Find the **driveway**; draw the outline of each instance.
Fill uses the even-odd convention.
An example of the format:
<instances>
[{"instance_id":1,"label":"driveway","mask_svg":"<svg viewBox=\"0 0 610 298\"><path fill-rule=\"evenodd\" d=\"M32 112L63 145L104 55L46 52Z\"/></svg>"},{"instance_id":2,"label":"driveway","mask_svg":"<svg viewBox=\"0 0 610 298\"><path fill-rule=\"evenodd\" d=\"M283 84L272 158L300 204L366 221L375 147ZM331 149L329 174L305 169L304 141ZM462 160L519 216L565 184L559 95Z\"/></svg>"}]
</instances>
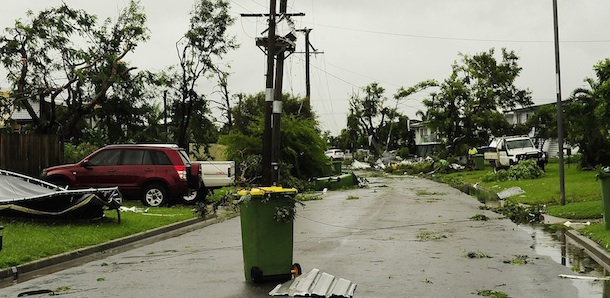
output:
<instances>
[{"instance_id":1,"label":"driveway","mask_svg":"<svg viewBox=\"0 0 610 298\"><path fill-rule=\"evenodd\" d=\"M558 274L573 274L570 270L547 257L538 255L531 247L534 242L529 234L510 221L495 213L479 209L480 202L446 185L414 177L386 177L382 178L369 178L369 188L327 192L321 200L306 202L305 208L298 208L294 229L294 261L300 263L305 273L314 268L356 283L355 297L476 297L479 291L500 291L511 297L577 297L578 293L571 280L558 278ZM253 284L244 281L239 218L234 218L167 240L144 246L100 260L0 289L0 297L15 297L22 292L43 289L53 290L65 297L267 297L269 292L277 283ZM486 215L490 220L471 220L474 215Z\"/></svg>"}]
</instances>

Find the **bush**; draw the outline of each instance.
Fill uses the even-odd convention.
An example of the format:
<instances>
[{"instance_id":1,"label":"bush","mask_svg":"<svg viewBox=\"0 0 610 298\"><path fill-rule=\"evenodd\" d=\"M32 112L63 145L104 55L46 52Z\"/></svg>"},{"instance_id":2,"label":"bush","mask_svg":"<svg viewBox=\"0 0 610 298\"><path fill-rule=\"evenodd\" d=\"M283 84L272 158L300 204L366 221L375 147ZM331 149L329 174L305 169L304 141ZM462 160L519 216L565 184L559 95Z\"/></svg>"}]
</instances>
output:
<instances>
[{"instance_id":1,"label":"bush","mask_svg":"<svg viewBox=\"0 0 610 298\"><path fill-rule=\"evenodd\" d=\"M98 147L87 142L83 142L76 146L70 143L65 143L64 149L64 153L65 163L74 163L78 162L99 148Z\"/></svg>"},{"instance_id":2,"label":"bush","mask_svg":"<svg viewBox=\"0 0 610 298\"><path fill-rule=\"evenodd\" d=\"M408 159L409 157L409 149L407 147L403 147L397 150L397 155L403 159Z\"/></svg>"},{"instance_id":3,"label":"bush","mask_svg":"<svg viewBox=\"0 0 610 298\"><path fill-rule=\"evenodd\" d=\"M543 219L542 215L544 212L544 207L540 205L535 205L531 206L523 205L507 200L503 206L496 209L494 211L502 214L510 219L516 223L530 223L539 222Z\"/></svg>"},{"instance_id":4,"label":"bush","mask_svg":"<svg viewBox=\"0 0 610 298\"><path fill-rule=\"evenodd\" d=\"M515 180L536 179L544 176L544 171L538 166L534 160L525 160L513 165L507 170L500 170L495 173L491 172L485 174L482 178L483 182L502 181Z\"/></svg>"},{"instance_id":5,"label":"bush","mask_svg":"<svg viewBox=\"0 0 610 298\"><path fill-rule=\"evenodd\" d=\"M399 164L396 168L388 167L385 169L386 172L396 174L403 174L416 175L422 173L428 173L434 169L434 162L425 161L421 162L407 164Z\"/></svg>"}]
</instances>

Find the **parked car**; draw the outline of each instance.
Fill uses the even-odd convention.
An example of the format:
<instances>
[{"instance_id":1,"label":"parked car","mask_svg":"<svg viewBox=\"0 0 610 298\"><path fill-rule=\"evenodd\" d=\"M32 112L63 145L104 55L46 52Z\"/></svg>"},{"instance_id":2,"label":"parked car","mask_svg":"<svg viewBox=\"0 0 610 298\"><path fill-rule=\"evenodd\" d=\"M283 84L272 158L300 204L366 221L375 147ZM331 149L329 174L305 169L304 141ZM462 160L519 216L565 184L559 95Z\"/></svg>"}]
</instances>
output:
<instances>
[{"instance_id":1,"label":"parked car","mask_svg":"<svg viewBox=\"0 0 610 298\"><path fill-rule=\"evenodd\" d=\"M338 149L330 149L326 151L325 150L325 155L330 158L333 159L344 159L344 153L342 150Z\"/></svg>"},{"instance_id":2,"label":"parked car","mask_svg":"<svg viewBox=\"0 0 610 298\"><path fill-rule=\"evenodd\" d=\"M186 151L173 144L125 144L106 146L94 152L77 163L57 166L47 168L42 171L41 178L55 184L72 188L105 187L118 186L124 197L139 198L146 206L158 206L181 200L188 203L205 198L206 192L202 191L197 192L201 186L201 176L200 165L191 163Z\"/></svg>"},{"instance_id":3,"label":"parked car","mask_svg":"<svg viewBox=\"0 0 610 298\"><path fill-rule=\"evenodd\" d=\"M507 136L503 137L494 138L486 149L487 152L484 152L484 160L489 161L495 170L504 168L508 168L512 165L517 164L519 161L531 159L536 161L537 165L544 170L545 166L548 162L548 156L544 151L537 149L529 137L525 136Z\"/></svg>"}]
</instances>

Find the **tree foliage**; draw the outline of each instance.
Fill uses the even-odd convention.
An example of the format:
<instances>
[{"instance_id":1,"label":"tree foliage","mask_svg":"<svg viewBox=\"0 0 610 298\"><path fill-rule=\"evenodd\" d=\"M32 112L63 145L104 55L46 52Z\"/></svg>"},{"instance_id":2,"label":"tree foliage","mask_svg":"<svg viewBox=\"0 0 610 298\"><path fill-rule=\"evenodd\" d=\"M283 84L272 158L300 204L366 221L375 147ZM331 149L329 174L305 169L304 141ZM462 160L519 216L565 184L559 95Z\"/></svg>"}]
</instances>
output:
<instances>
[{"instance_id":1,"label":"tree foliage","mask_svg":"<svg viewBox=\"0 0 610 298\"><path fill-rule=\"evenodd\" d=\"M435 81L424 81L406 89L403 87L399 88L394 96L395 104L394 108L387 105L388 100L384 95L385 89L374 82L362 88L364 95L356 94L352 94L349 101L349 113L347 119L347 129L342 131L337 141L345 145L346 141L351 141L351 145L350 149L359 148L367 148L372 147L377 154L381 154L384 150L392 150L404 147L414 147L414 138L413 134L409 129L409 118L398 111L398 104L412 94L419 92L429 87L437 85Z\"/></svg>"},{"instance_id":2,"label":"tree foliage","mask_svg":"<svg viewBox=\"0 0 610 298\"><path fill-rule=\"evenodd\" d=\"M172 103L171 107L173 118L174 135L178 144L185 147L189 142L202 143L207 143L206 137L214 127L212 119L209 118L210 108L205 96L195 90L200 79L219 71L216 65L227 52L237 47L235 38L228 35L227 29L234 21L229 12L229 3L224 0L197 0L193 9L190 13L190 26L186 33L176 44L176 48L179 60L178 66L170 71L168 80L172 82L171 93Z\"/></svg>"},{"instance_id":3,"label":"tree foliage","mask_svg":"<svg viewBox=\"0 0 610 298\"><path fill-rule=\"evenodd\" d=\"M324 154L326 144L321 135L315 115L303 104L305 99L295 97L283 94L283 112L281 129L280 174L280 184L296 187L294 178L303 180L316 176L322 176L329 174L330 168L328 164L328 160ZM260 182L256 179L261 177L260 156L262 156L262 139L264 123L263 112L265 97L264 92L253 95L239 95L240 101L231 108L231 112L234 118L234 126L230 130L230 134L220 136L219 142L227 146L227 156L241 166L243 171L248 171L243 176L247 182Z\"/></svg>"},{"instance_id":4,"label":"tree foliage","mask_svg":"<svg viewBox=\"0 0 610 298\"><path fill-rule=\"evenodd\" d=\"M514 52L502 49L500 61L496 60L494 49L471 56L460 53L461 62L453 64L451 76L440 84L438 93L423 101L426 111L427 124L433 129L444 139L450 150L449 154L463 154L468 147L479 146L488 142L491 136L510 134L512 129L500 110L521 106L528 106L532 104L530 91L517 88L514 84L521 70L517 63L519 58Z\"/></svg>"},{"instance_id":5,"label":"tree foliage","mask_svg":"<svg viewBox=\"0 0 610 298\"><path fill-rule=\"evenodd\" d=\"M146 17L138 3L132 0L127 7L123 9L114 23L109 19L98 25L97 18L81 10L75 10L64 4L58 7L47 9L36 14L28 10L28 20L17 19L13 27L6 29L6 34L0 38L0 53L2 66L8 71L7 79L12 83L12 96L17 106L26 109L34 122L33 126L38 133L49 133L59 131L65 138L77 141L86 135L87 122L99 107L103 107L109 103L109 99L118 96L123 92L119 90L134 78L131 72L135 69L124 61L125 56L134 50L138 44L147 40ZM129 107L142 105L141 98L130 98ZM32 103L42 104L44 113L38 114Z\"/></svg>"},{"instance_id":6,"label":"tree foliage","mask_svg":"<svg viewBox=\"0 0 610 298\"><path fill-rule=\"evenodd\" d=\"M543 142L551 138L557 138L557 110L555 105L541 105L535 112L528 120L525 125L528 128L534 128L534 138L537 142L541 140ZM541 149L544 144L543 143L541 144L537 144Z\"/></svg>"},{"instance_id":7,"label":"tree foliage","mask_svg":"<svg viewBox=\"0 0 610 298\"><path fill-rule=\"evenodd\" d=\"M568 103L564 106L565 112L565 116L566 140L570 143L579 147L579 151L583 156L580 163L584 167L593 167L596 165L610 165L610 59L606 59L597 63L593 68L596 78L585 78L588 87L578 88L573 91Z\"/></svg>"}]
</instances>

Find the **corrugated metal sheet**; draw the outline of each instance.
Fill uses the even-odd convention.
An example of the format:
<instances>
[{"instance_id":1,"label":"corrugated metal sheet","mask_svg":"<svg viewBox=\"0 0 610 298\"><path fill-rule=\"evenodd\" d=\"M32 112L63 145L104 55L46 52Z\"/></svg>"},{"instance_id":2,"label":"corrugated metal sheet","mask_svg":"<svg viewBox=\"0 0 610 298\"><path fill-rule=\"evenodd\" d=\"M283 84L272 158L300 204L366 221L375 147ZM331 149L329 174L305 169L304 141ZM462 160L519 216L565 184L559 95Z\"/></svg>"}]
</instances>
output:
<instances>
[{"instance_id":1,"label":"corrugated metal sheet","mask_svg":"<svg viewBox=\"0 0 610 298\"><path fill-rule=\"evenodd\" d=\"M356 286L357 285L348 280L341 278L337 278L334 276L316 269L312 269L309 273L300 276L294 279L277 286L268 294L274 296L309 297L353 297Z\"/></svg>"}]
</instances>

